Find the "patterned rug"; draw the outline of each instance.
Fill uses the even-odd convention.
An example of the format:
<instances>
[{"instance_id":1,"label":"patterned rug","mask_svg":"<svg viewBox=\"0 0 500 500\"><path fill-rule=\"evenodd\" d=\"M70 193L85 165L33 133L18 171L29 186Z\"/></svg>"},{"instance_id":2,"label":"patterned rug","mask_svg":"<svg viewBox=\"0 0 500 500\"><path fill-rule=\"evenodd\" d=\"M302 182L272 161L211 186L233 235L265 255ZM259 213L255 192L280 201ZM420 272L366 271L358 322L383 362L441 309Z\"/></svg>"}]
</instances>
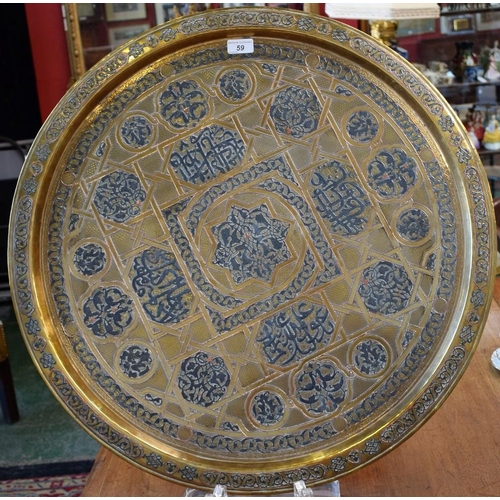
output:
<instances>
[{"instance_id":1,"label":"patterned rug","mask_svg":"<svg viewBox=\"0 0 500 500\"><path fill-rule=\"evenodd\" d=\"M42 477L26 479L22 479L4 480L0 481L0 497L37 497L41 496L48 497L76 497L81 496L89 473L76 474L47 477Z\"/></svg>"}]
</instances>

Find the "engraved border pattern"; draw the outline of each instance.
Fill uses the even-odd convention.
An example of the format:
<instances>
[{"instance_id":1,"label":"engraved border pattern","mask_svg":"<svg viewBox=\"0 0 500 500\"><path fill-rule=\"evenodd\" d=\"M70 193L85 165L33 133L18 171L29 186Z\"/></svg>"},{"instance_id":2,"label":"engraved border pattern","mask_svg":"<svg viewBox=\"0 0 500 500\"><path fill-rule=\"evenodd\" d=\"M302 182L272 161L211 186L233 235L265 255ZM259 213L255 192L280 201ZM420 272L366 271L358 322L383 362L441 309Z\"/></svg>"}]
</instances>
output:
<instances>
[{"instance_id":1,"label":"engraved border pattern","mask_svg":"<svg viewBox=\"0 0 500 500\"><path fill-rule=\"evenodd\" d=\"M362 450L351 450L349 455L334 457L328 465L321 464L298 470L269 474L230 474L207 471L200 478L203 485L226 484L231 487L242 487L250 490L263 487L269 488L292 484L296 479L315 480L333 477L355 467L393 446L438 402L445 389L450 386L463 366L467 351L477 336L477 324L487 306L488 298L483 289L487 285L490 262L490 230L486 202L476 160L462 144L459 134L455 132L453 120L425 87L395 59L369 42L360 38L350 39L347 32L328 20L315 19L313 31L342 43L350 42L352 49L382 65L404 84L429 112L435 116L443 131L449 133L458 161L462 165L466 188L472 202L474 227L476 231L477 257L474 263L474 283L468 304L475 316L464 322L460 337L460 344L455 347L424 393L405 414L375 437L365 442ZM39 161L46 162L50 157L50 143L55 142L67 124L103 82L132 60L141 56L144 47L157 45L159 39L166 43L177 38L227 25L238 26L274 26L300 29L303 18L300 14L239 12L215 14L206 18L197 18L173 25L144 38L129 47L114 53L97 66L57 110L44 127L44 134L38 138L38 149L28 157L27 164L37 153ZM115 432L85 405L53 364L49 362L43 372L61 399L67 403L73 415L109 446L125 454L131 459L156 470L161 466L172 478L194 481L199 473L165 462L151 452L148 456L141 446ZM39 359L51 355L40 349L39 313L34 306L28 270L29 264L27 250L32 213L33 199L38 186L30 188L26 182L20 191L17 209L14 213L10 237L15 241L15 257L13 265L13 286L20 305L18 313L27 334L33 337L32 348L40 352ZM98 135L99 125L97 121L95 137L86 137L78 147L83 159L89 146ZM65 325L71 320L70 311L63 306L59 311L61 320ZM403 124L402 128L409 138L415 139L415 131ZM78 165L68 164L69 172ZM451 294L451 290L443 290L444 295ZM54 283L58 288L62 283Z\"/></svg>"}]
</instances>

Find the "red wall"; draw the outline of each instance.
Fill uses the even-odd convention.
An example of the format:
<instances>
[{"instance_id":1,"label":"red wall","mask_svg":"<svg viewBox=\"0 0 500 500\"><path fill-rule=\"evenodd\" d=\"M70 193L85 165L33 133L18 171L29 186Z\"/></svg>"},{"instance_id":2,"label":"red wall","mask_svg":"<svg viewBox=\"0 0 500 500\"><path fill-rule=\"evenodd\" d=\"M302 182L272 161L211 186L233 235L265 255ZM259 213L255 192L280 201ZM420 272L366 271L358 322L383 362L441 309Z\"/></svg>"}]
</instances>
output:
<instances>
[{"instance_id":1,"label":"red wall","mask_svg":"<svg viewBox=\"0 0 500 500\"><path fill-rule=\"evenodd\" d=\"M42 122L44 121L66 92L71 78L71 72L61 4L55 3L26 3L25 6L36 80ZM357 28L359 21L349 20L341 20L345 23ZM320 14L324 15L324 4L320 4Z\"/></svg>"},{"instance_id":2,"label":"red wall","mask_svg":"<svg viewBox=\"0 0 500 500\"><path fill-rule=\"evenodd\" d=\"M42 121L44 121L68 89L71 73L61 4L26 3L25 7L31 46Z\"/></svg>"}]
</instances>

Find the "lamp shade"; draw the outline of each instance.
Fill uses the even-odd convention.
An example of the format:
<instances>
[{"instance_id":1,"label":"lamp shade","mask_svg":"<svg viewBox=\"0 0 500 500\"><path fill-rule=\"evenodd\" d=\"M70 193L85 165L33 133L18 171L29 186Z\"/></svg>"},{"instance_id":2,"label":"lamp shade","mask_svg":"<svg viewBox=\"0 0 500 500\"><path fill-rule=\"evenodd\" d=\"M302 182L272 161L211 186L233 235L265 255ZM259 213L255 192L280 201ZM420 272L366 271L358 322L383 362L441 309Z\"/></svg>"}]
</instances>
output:
<instances>
[{"instance_id":1,"label":"lamp shade","mask_svg":"<svg viewBox=\"0 0 500 500\"><path fill-rule=\"evenodd\" d=\"M440 14L440 10L437 3L394 3L382 4L372 3L368 4L330 3L325 3L325 12L329 17L338 19L389 20L416 19L435 18L439 18Z\"/></svg>"}]
</instances>

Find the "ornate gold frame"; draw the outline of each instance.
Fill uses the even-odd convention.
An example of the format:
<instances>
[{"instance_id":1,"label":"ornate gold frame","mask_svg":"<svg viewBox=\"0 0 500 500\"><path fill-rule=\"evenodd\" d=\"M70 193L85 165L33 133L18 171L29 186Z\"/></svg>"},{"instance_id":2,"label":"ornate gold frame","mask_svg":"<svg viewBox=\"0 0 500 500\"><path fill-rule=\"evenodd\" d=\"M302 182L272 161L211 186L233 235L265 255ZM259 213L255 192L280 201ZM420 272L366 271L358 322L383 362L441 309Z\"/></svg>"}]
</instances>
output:
<instances>
[{"instance_id":1,"label":"ornate gold frame","mask_svg":"<svg viewBox=\"0 0 500 500\"><path fill-rule=\"evenodd\" d=\"M63 13L65 17L68 48L71 72L71 76L70 85L77 81L86 71L85 62L83 55L83 49L80 32L80 28L77 9L77 5L73 3L65 3L63 6Z\"/></svg>"}]
</instances>

